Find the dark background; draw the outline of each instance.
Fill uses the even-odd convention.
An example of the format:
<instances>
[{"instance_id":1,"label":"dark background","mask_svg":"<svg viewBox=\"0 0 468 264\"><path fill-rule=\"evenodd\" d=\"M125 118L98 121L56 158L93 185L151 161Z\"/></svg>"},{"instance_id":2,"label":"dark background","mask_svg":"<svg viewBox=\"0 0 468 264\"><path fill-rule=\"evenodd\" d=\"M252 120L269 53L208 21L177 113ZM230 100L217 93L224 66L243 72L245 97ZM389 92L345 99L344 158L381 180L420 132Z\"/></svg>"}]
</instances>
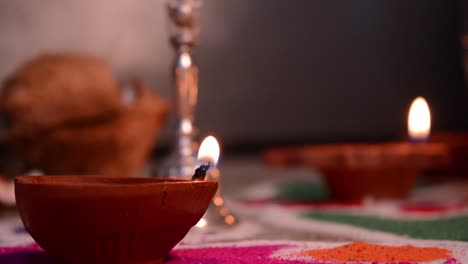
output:
<instances>
[{"instance_id":1,"label":"dark background","mask_svg":"<svg viewBox=\"0 0 468 264\"><path fill-rule=\"evenodd\" d=\"M362 0L358 1L308 0L205 0L202 15L202 43L196 51L196 60L200 67L200 87L196 121L201 136L211 133L217 136L226 148L233 150L260 147L272 144L290 144L316 142L390 140L406 134L406 117L409 105L415 96L425 96L432 110L434 130L468 130L468 90L465 86L463 64L462 33L468 26L463 22L465 2L441 0ZM173 54L167 42L164 1L145 0L87 1L1 1L0 9L0 78L5 76L26 59L46 51L76 51L93 53L108 58L120 80L124 81L134 76L142 78L164 96L171 96L170 75L169 70ZM160 146L170 145L174 128L173 119L166 127Z\"/></svg>"},{"instance_id":2,"label":"dark background","mask_svg":"<svg viewBox=\"0 0 468 264\"><path fill-rule=\"evenodd\" d=\"M467 129L467 91L464 86L462 71L462 56L460 42L460 31L462 18L461 3L456 1L250 1L248 12L241 13L231 9L218 19L234 20L228 41L214 45L207 36L199 50L199 60L202 70L200 104L198 115L199 123L202 128L215 131L223 138L235 141L256 144L262 142L291 142L389 139L405 133L407 109L412 99L419 95L426 97L431 107L434 120L434 129ZM207 3L204 25L211 25L211 13L222 12L229 1L215 1Z\"/></svg>"}]
</instances>

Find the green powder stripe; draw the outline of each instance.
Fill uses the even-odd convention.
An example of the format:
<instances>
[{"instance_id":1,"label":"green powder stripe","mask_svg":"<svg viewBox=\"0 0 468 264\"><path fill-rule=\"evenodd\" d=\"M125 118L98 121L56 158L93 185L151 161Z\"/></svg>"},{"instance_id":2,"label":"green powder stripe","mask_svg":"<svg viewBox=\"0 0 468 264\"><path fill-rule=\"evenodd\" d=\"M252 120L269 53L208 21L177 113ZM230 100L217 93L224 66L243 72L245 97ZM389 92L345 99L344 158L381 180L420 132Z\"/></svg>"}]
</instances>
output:
<instances>
[{"instance_id":1,"label":"green powder stripe","mask_svg":"<svg viewBox=\"0 0 468 264\"><path fill-rule=\"evenodd\" d=\"M278 189L277 199L281 201L299 202L310 201L325 201L329 199L329 194L327 188L324 184L320 183L303 182L297 181L298 182L284 183L277 187Z\"/></svg>"},{"instance_id":2,"label":"green powder stripe","mask_svg":"<svg viewBox=\"0 0 468 264\"><path fill-rule=\"evenodd\" d=\"M304 217L317 220L347 224L367 229L378 231L382 231L399 235L405 235L414 238L422 239L445 240L449 240L468 241L468 215L463 215L444 218L421 220L402 220L388 219L375 216L366 216L341 213L311 211L303 214Z\"/></svg>"}]
</instances>

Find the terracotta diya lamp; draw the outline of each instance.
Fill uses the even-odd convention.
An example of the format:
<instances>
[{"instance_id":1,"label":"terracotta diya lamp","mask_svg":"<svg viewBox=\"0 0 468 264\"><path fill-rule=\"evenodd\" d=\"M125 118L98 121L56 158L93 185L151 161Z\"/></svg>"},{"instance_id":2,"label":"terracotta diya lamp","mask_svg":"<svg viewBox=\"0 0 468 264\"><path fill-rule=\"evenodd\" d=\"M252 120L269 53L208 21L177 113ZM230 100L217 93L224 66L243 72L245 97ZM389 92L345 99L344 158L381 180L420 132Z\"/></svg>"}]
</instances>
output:
<instances>
[{"instance_id":1,"label":"terracotta diya lamp","mask_svg":"<svg viewBox=\"0 0 468 264\"><path fill-rule=\"evenodd\" d=\"M418 176L427 169L439 169L448 167L450 163L448 145L435 143L424 143L430 132L430 112L427 103L422 97L418 97L412 103L408 117L408 128L410 137L414 143L407 142L395 143L379 143L331 144L272 150L268 151L265 155L266 162L271 165L304 165L319 170L324 173L327 184L333 197L337 199L355 200L370 196L377 198L403 198L408 195L415 183Z\"/></svg>"},{"instance_id":2,"label":"terracotta diya lamp","mask_svg":"<svg viewBox=\"0 0 468 264\"><path fill-rule=\"evenodd\" d=\"M446 178L450 178L454 176L468 176L468 166L465 164L468 159L468 132L447 132L433 132L429 141L437 143L444 144L448 147L448 153L451 163L449 167L441 168L431 168L425 173L433 179L437 178L441 179ZM430 125L430 116L428 106L423 104L420 101L419 107L419 111L410 111L408 125L410 137L414 137L411 132L417 136L420 133L424 133ZM421 118L421 113L426 112L425 117ZM413 104L414 106L416 103L416 99ZM409 120L413 117L414 120ZM423 107L427 108L426 111Z\"/></svg>"},{"instance_id":3,"label":"terracotta diya lamp","mask_svg":"<svg viewBox=\"0 0 468 264\"><path fill-rule=\"evenodd\" d=\"M443 132L434 132L431 136L430 141L440 143L446 144L449 150L451 161L451 167L444 169L433 169L428 171L429 176L433 176L439 178L454 177L452 176L461 177L468 177L468 132L461 131L455 132L456 131L450 132L447 131Z\"/></svg>"},{"instance_id":4,"label":"terracotta diya lamp","mask_svg":"<svg viewBox=\"0 0 468 264\"><path fill-rule=\"evenodd\" d=\"M429 144L415 145L404 143L373 143L365 144L354 143L356 144L337 144L315 145L299 147L274 149L267 151L264 156L266 163L275 166L303 166L316 169L322 172L331 194L333 198L341 200L358 200L368 196L379 198L402 198L407 196L414 185L419 174L424 170L431 167L442 167L448 164L447 148L442 144Z\"/></svg>"},{"instance_id":5,"label":"terracotta diya lamp","mask_svg":"<svg viewBox=\"0 0 468 264\"><path fill-rule=\"evenodd\" d=\"M21 218L27 230L38 244L48 253L57 259L66 263L162 263L163 258L187 233L191 227L195 225L206 211L217 189L217 181L195 181L149 178L111 178L88 176L22 176L15 179L16 199Z\"/></svg>"}]
</instances>

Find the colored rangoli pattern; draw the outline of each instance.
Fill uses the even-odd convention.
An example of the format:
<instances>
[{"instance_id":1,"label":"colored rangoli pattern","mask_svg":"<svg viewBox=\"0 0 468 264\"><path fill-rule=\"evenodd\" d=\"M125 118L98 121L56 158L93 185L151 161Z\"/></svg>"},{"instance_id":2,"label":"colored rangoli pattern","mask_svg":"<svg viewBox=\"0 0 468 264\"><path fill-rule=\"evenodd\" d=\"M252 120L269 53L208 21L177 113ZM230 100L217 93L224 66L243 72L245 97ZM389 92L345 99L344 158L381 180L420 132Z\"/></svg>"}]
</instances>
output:
<instances>
[{"instance_id":1,"label":"colored rangoli pattern","mask_svg":"<svg viewBox=\"0 0 468 264\"><path fill-rule=\"evenodd\" d=\"M372 230L388 232L393 234L409 236L409 237L421 239L448 240L468 241L468 215L461 215L450 217L444 217L432 219L416 220L418 219L392 219L375 216L370 216L353 214L313 211L311 211L304 214L306 218L314 219L323 221L347 224Z\"/></svg>"},{"instance_id":2,"label":"colored rangoli pattern","mask_svg":"<svg viewBox=\"0 0 468 264\"><path fill-rule=\"evenodd\" d=\"M386 262L390 263L401 262L410 262L433 261L443 259L450 259L452 258L450 250L434 247L417 247L408 245L404 246L388 246L378 245L360 242L353 243L328 249L318 249L308 250L303 253L307 255L319 260L329 261L350 262L348 261L359 262Z\"/></svg>"},{"instance_id":3,"label":"colored rangoli pattern","mask_svg":"<svg viewBox=\"0 0 468 264\"><path fill-rule=\"evenodd\" d=\"M422 263L459 264L468 262L468 257L463 249L466 244L452 246L451 248L444 248L433 246L400 245L396 246L380 245L359 242L345 244L341 243L326 243L274 242L258 241L254 242L229 243L200 246L180 246L172 251L163 263L170 264L235 264L249 263L272 264L302 264L306 263L315 264L325 264L368 263L376 264L383 263L396 263L405 264ZM35 244L29 246L9 248L0 248L0 264L25 264L29 263L42 264L51 264L56 263Z\"/></svg>"},{"instance_id":4,"label":"colored rangoli pattern","mask_svg":"<svg viewBox=\"0 0 468 264\"><path fill-rule=\"evenodd\" d=\"M457 192L452 192L454 186L446 186L443 193L437 197L427 196L431 187L420 187L419 195L414 195L407 200L382 200L366 199L358 201L337 201L331 200L324 184L320 181L303 179L288 180L269 183L265 182L251 187L250 192L246 192L247 199L240 200L239 211L247 211L251 209L251 214L261 218L261 220L273 226L321 235L327 239L349 240L381 242L398 239L402 241L409 239L445 240L454 241L468 241L468 203L457 196ZM261 196L254 195L260 192Z\"/></svg>"}]
</instances>

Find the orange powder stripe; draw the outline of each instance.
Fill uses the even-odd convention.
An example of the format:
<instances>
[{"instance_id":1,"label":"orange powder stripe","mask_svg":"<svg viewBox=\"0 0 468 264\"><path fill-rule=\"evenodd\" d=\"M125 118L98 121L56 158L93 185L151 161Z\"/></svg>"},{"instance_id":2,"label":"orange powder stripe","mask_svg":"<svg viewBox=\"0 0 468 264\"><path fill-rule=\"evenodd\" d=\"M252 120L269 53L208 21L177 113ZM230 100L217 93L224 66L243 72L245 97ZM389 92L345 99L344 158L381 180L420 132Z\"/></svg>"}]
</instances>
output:
<instances>
[{"instance_id":1,"label":"orange powder stripe","mask_svg":"<svg viewBox=\"0 0 468 264\"><path fill-rule=\"evenodd\" d=\"M446 259L451 258L451 251L446 249L434 247L417 247L408 245L406 246L390 246L378 245L361 242L357 242L334 248L327 249L309 250L304 252L305 255L310 256L317 260L326 261L342 261L381 262L413 262L432 261L440 259Z\"/></svg>"}]
</instances>

